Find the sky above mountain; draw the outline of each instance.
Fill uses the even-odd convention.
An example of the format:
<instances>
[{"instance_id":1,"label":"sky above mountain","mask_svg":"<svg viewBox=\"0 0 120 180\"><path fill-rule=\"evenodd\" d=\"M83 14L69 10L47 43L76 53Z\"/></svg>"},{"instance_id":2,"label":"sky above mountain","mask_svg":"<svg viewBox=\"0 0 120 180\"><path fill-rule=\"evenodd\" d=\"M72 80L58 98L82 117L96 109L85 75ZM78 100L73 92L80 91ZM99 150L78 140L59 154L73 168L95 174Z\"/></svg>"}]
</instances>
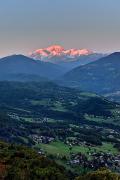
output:
<instances>
[{"instance_id":1,"label":"sky above mountain","mask_svg":"<svg viewBox=\"0 0 120 180\"><path fill-rule=\"evenodd\" d=\"M120 28L120 19L119 21L120 13L119 9L120 5L120 0L84 0L20 0L11 0L9 1L5 0L1 0L0 3L0 56L2 56L16 53L20 53L27 54L28 52L32 52L37 49L47 47L54 44L59 44L65 47L65 49L75 48L80 49L86 48L94 51L101 52L105 52L120 51L120 40L119 36Z\"/></svg>"}]
</instances>

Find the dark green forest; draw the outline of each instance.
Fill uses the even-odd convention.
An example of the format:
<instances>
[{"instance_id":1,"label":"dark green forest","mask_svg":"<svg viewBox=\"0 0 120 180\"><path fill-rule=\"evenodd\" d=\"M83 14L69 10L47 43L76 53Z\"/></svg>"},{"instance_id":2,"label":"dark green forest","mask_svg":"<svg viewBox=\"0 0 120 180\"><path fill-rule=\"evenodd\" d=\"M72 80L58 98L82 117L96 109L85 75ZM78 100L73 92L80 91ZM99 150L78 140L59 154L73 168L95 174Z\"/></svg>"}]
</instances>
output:
<instances>
[{"instance_id":1,"label":"dark green forest","mask_svg":"<svg viewBox=\"0 0 120 180\"><path fill-rule=\"evenodd\" d=\"M95 94L85 92L60 86L50 82L41 81L43 82L9 82L5 81L0 83L0 139L9 143L1 143L0 149L1 159L0 167L1 171L1 177L4 179L25 179L74 179L78 177L78 179L83 179L94 176L98 178L103 176L109 179L109 175L112 178L116 178L120 168L118 161L119 161L120 143L119 144L120 136L120 105L117 103L111 102L104 98ZM98 169L104 168L106 168L104 175ZM90 172L95 172L95 176Z\"/></svg>"}]
</instances>

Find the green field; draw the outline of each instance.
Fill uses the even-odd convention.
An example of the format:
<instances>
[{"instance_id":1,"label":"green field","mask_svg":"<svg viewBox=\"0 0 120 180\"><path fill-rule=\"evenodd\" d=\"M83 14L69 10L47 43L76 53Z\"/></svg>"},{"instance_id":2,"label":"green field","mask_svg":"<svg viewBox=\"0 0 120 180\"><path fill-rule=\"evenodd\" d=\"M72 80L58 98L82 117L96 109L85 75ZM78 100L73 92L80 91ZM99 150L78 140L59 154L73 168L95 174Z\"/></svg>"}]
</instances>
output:
<instances>
[{"instance_id":1,"label":"green field","mask_svg":"<svg viewBox=\"0 0 120 180\"><path fill-rule=\"evenodd\" d=\"M30 101L31 104L35 106L38 105L49 105L49 99L45 99L41 100L34 100Z\"/></svg>"},{"instance_id":2,"label":"green field","mask_svg":"<svg viewBox=\"0 0 120 180\"><path fill-rule=\"evenodd\" d=\"M106 152L113 154L117 154L118 152L119 151L115 148L113 146L111 143L103 143L103 145L101 146L90 147L90 148L84 145L78 146L74 146L73 145L72 150L70 150L68 145L64 144L63 142L58 141L54 142L53 142L49 144L40 144L36 146L39 147L44 150L47 154L51 154L57 156L55 155L65 156L63 155L68 156L69 156L70 153L78 153L80 152L87 155L90 152L104 152L108 153Z\"/></svg>"},{"instance_id":3,"label":"green field","mask_svg":"<svg viewBox=\"0 0 120 180\"><path fill-rule=\"evenodd\" d=\"M55 110L65 112L68 110L66 109L65 108L62 104L61 102L57 101L54 103L54 107L51 109Z\"/></svg>"}]
</instances>

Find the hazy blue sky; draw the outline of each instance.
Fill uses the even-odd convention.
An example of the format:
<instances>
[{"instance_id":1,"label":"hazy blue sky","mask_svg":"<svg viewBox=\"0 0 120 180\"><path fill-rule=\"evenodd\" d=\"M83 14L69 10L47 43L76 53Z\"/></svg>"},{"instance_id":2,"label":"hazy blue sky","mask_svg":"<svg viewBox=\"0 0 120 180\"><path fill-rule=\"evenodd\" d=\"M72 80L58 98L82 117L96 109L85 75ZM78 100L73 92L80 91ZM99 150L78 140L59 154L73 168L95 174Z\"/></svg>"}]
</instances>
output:
<instances>
[{"instance_id":1,"label":"hazy blue sky","mask_svg":"<svg viewBox=\"0 0 120 180\"><path fill-rule=\"evenodd\" d=\"M89 49L101 52L102 51L116 51L120 50L120 0L0 0L0 56L6 55L14 53L27 53L34 50L39 48L48 46L52 44L59 44L67 48L75 47L76 48L89 48Z\"/></svg>"}]
</instances>

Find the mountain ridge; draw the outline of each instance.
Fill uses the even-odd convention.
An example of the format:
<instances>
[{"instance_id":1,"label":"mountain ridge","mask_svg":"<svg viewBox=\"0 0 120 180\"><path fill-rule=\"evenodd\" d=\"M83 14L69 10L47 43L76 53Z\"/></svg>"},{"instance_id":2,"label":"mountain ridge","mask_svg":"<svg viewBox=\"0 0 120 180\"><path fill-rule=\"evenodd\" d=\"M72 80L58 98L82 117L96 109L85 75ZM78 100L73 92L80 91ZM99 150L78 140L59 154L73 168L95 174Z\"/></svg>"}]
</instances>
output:
<instances>
[{"instance_id":1,"label":"mountain ridge","mask_svg":"<svg viewBox=\"0 0 120 180\"><path fill-rule=\"evenodd\" d=\"M56 45L52 45L54 46L50 46L47 48L39 49L34 51L33 53L29 53L29 57L33 59L38 61L39 60L45 62L49 62L55 64L57 64L61 66L67 70L68 71L80 65L82 65L81 66L97 60L101 58L102 57L106 56L106 54L98 53L96 53L90 50L86 49L76 49L74 48L66 50L62 46Z\"/></svg>"},{"instance_id":2,"label":"mountain ridge","mask_svg":"<svg viewBox=\"0 0 120 180\"><path fill-rule=\"evenodd\" d=\"M63 69L62 69L57 65L47 62L37 61L33 60L33 59L23 55L10 55L12 56L5 57L0 59L0 77L4 77L10 75L22 74L31 75L36 75L47 78L54 78L62 74L63 74Z\"/></svg>"},{"instance_id":3,"label":"mountain ridge","mask_svg":"<svg viewBox=\"0 0 120 180\"><path fill-rule=\"evenodd\" d=\"M80 66L76 68L65 74L62 78L63 84L65 85L81 88L81 90L90 91L98 93L106 93L111 92L115 90L119 90L120 89L119 85L120 81L120 69L119 71L120 63L120 52L116 52L109 55L98 60L99 61L92 62L83 66Z\"/></svg>"}]
</instances>

